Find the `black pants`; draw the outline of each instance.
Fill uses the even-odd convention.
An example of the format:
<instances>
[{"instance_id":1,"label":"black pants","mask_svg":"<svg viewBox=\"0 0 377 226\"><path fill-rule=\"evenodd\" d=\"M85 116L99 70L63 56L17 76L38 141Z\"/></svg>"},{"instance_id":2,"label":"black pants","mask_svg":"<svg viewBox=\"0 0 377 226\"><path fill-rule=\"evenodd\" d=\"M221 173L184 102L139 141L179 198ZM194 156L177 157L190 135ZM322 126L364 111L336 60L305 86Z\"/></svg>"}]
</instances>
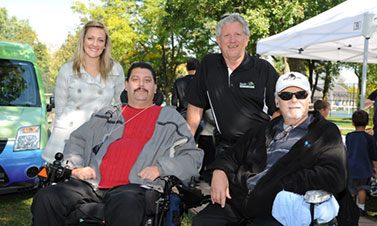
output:
<instances>
[{"instance_id":1,"label":"black pants","mask_svg":"<svg viewBox=\"0 0 377 226\"><path fill-rule=\"evenodd\" d=\"M201 175L205 171L208 166L212 163L215 158L215 147L214 140L213 136L208 136L200 135L198 142L198 147L204 150L204 155L202 167L200 173Z\"/></svg>"},{"instance_id":2,"label":"black pants","mask_svg":"<svg viewBox=\"0 0 377 226\"><path fill-rule=\"evenodd\" d=\"M104 213L106 224L108 226L117 226L122 225L137 226L142 224L144 218L145 208L145 189L136 184L132 184L117 186L111 189L94 191L91 185L81 180L72 179L72 180L47 187L38 191L33 200L31 208L33 216L33 226L44 226L51 225L56 226L65 225L68 215L77 208L77 206L83 203L94 202L104 202Z\"/></svg>"},{"instance_id":3,"label":"black pants","mask_svg":"<svg viewBox=\"0 0 377 226\"><path fill-rule=\"evenodd\" d=\"M192 226L237 226L241 225L254 226L283 226L272 217L268 218L257 218L250 220L245 219L235 210L227 203L224 208L217 204L209 204L208 206L196 215L193 219Z\"/></svg>"}]
</instances>

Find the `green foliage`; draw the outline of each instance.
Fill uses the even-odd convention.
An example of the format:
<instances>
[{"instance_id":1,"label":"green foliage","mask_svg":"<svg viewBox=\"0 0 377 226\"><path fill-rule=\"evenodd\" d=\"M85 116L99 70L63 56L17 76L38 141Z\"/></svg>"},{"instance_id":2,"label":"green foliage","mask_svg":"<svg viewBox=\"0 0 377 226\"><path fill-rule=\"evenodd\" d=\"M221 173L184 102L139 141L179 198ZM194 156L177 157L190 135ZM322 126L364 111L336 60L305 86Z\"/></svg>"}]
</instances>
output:
<instances>
[{"instance_id":1,"label":"green foliage","mask_svg":"<svg viewBox=\"0 0 377 226\"><path fill-rule=\"evenodd\" d=\"M47 48L45 44L41 43L38 39L37 35L30 25L28 20L19 20L15 17L9 17L6 8L0 8L0 41L14 42L28 44L32 47L35 53L42 75L44 86L47 91L49 91L49 89L52 85L49 78L50 71L49 70L50 60L50 56Z\"/></svg>"},{"instance_id":2,"label":"green foliage","mask_svg":"<svg viewBox=\"0 0 377 226\"><path fill-rule=\"evenodd\" d=\"M88 4L88 6L76 1L73 7L74 11L82 15L82 22L95 19L103 21L108 27L113 44L113 56L122 63L126 70L133 61L146 61L151 63L158 73L158 84L167 97L177 76L178 65L185 63L188 57L195 57L200 60L204 55L218 50L215 38L215 27L217 22L224 13L237 12L242 14L249 23L251 28L250 43L247 49L250 53L255 54L256 40L281 31L300 21L303 17L304 10L299 1L283 0L252 1L228 0L155 0L135 1L103 0L101 5Z\"/></svg>"},{"instance_id":3,"label":"green foliage","mask_svg":"<svg viewBox=\"0 0 377 226\"><path fill-rule=\"evenodd\" d=\"M279 33L338 4L344 0L266 0L262 1L240 0L138 0L131 1L115 0L101 0L99 5L92 3L85 4L79 1L73 2L72 10L81 16L81 24L74 34L69 34L64 44L49 58L46 46L39 42L35 33L25 20L18 21L15 17L9 18L5 9L0 9L0 40L9 40L16 39L31 45L36 52L44 77L44 83L53 87L60 66L72 57L77 40L77 33L88 20L101 20L108 28L112 42L112 56L121 63L126 71L132 62L139 61L150 62L158 73L158 85L167 97L179 72L177 67L185 62L190 57L195 57L200 60L206 54L219 51L215 37L215 26L223 14L237 12L244 16L250 27L250 41L246 51L255 56L257 40ZM288 69L287 59L281 58L276 58L276 68L281 73Z\"/></svg>"},{"instance_id":4,"label":"green foliage","mask_svg":"<svg viewBox=\"0 0 377 226\"><path fill-rule=\"evenodd\" d=\"M377 65L375 64L368 64L367 76L366 93L366 97L376 89L377 89ZM362 75L362 71L363 65L360 63L346 63L342 65L347 68L352 70L358 78L357 97L358 102L357 106L360 106L361 93Z\"/></svg>"},{"instance_id":5,"label":"green foliage","mask_svg":"<svg viewBox=\"0 0 377 226\"><path fill-rule=\"evenodd\" d=\"M318 61L316 64L315 73L316 71L317 76L321 77L324 81L323 94L322 99L327 100L328 100L328 96L329 90L335 80L339 75L340 68L338 63L336 63L328 61Z\"/></svg>"},{"instance_id":6,"label":"green foliage","mask_svg":"<svg viewBox=\"0 0 377 226\"><path fill-rule=\"evenodd\" d=\"M75 50L78 38L79 33L77 32L75 35L69 34L65 42L58 50L54 52L52 57L49 69L51 71L51 75L49 78L51 83L55 84L56 79L60 68L61 66L72 58Z\"/></svg>"},{"instance_id":7,"label":"green foliage","mask_svg":"<svg viewBox=\"0 0 377 226\"><path fill-rule=\"evenodd\" d=\"M2 71L0 84L2 95L1 93L0 102L3 103L10 103L18 98L22 93L25 89L27 85L27 81L22 77L22 75L25 71L23 67L18 67L12 63L8 62L10 63L5 63L4 71Z\"/></svg>"}]
</instances>

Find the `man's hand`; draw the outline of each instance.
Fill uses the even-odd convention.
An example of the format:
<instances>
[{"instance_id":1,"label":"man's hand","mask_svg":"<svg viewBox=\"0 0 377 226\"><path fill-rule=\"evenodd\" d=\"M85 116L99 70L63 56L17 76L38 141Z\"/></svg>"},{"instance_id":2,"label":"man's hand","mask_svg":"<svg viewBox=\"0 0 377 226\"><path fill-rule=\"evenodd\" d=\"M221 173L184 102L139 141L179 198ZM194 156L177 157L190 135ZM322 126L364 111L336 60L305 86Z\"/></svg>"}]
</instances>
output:
<instances>
[{"instance_id":1,"label":"man's hand","mask_svg":"<svg viewBox=\"0 0 377 226\"><path fill-rule=\"evenodd\" d=\"M372 128L368 128L364 130L366 131L365 132L372 136L374 135L374 130Z\"/></svg>"},{"instance_id":2,"label":"man's hand","mask_svg":"<svg viewBox=\"0 0 377 226\"><path fill-rule=\"evenodd\" d=\"M374 106L375 101L373 100L371 100L367 98L365 100L364 110L372 106L373 104Z\"/></svg>"},{"instance_id":3,"label":"man's hand","mask_svg":"<svg viewBox=\"0 0 377 226\"><path fill-rule=\"evenodd\" d=\"M227 176L224 171L220 170L214 170L211 183L211 199L213 204L216 203L220 204L222 208L225 208L226 198L231 199L231 197L229 191L229 182Z\"/></svg>"},{"instance_id":4,"label":"man's hand","mask_svg":"<svg viewBox=\"0 0 377 226\"><path fill-rule=\"evenodd\" d=\"M77 168L72 170L72 176L73 176L77 178L83 180L96 179L96 173L94 169L90 167L84 167L82 168Z\"/></svg>"},{"instance_id":5,"label":"man's hand","mask_svg":"<svg viewBox=\"0 0 377 226\"><path fill-rule=\"evenodd\" d=\"M150 166L146 167L138 173L138 176L142 178L149 179L153 181L160 176L159 170L157 166Z\"/></svg>"}]
</instances>

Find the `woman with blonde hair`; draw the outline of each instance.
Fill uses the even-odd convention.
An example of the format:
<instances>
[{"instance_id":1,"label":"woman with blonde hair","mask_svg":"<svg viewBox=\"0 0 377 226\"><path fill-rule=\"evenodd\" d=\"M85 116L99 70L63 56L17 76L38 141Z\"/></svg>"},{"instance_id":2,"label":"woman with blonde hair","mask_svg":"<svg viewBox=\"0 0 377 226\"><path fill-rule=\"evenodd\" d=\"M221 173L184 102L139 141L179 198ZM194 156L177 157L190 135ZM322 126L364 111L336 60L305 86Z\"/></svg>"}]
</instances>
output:
<instances>
[{"instance_id":1,"label":"woman with blonde hair","mask_svg":"<svg viewBox=\"0 0 377 226\"><path fill-rule=\"evenodd\" d=\"M111 57L111 41L106 27L100 22L94 21L89 21L80 32L77 46L72 60L66 63L61 67L57 77L55 91L55 117L53 130L42 156L48 162L53 162L55 153L59 152L63 152L65 142L69 137L72 132L84 123L89 120L90 116L105 106L112 104L110 103L120 104L120 95L124 88L124 72L122 66Z\"/></svg>"}]
</instances>

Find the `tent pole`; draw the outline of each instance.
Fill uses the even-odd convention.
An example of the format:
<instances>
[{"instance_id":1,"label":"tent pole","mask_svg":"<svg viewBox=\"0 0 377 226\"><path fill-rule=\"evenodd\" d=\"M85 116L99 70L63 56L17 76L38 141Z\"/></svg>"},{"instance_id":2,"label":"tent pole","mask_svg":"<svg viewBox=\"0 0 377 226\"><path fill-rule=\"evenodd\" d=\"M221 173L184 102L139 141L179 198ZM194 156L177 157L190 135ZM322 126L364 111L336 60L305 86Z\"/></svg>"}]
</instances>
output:
<instances>
[{"instance_id":1,"label":"tent pole","mask_svg":"<svg viewBox=\"0 0 377 226\"><path fill-rule=\"evenodd\" d=\"M369 47L369 37L365 37L364 42L364 57L363 61L362 76L361 93L361 100L360 109L364 109L365 105L366 84L367 70L368 49Z\"/></svg>"}]
</instances>

